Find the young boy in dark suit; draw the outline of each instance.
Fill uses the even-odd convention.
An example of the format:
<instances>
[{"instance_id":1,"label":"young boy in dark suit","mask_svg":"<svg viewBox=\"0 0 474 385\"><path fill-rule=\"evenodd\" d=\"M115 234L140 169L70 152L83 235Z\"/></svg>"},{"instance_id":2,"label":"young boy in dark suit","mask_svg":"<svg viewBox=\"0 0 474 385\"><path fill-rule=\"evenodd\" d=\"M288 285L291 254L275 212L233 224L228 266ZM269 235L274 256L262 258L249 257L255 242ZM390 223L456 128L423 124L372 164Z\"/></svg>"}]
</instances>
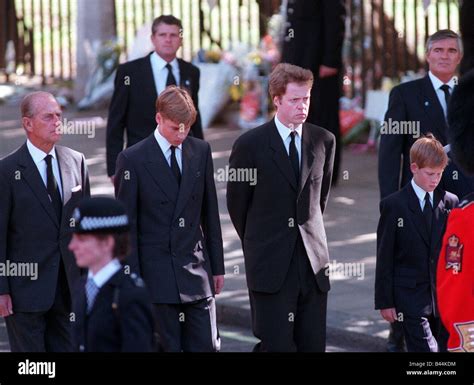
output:
<instances>
[{"instance_id":1,"label":"young boy in dark suit","mask_svg":"<svg viewBox=\"0 0 474 385\"><path fill-rule=\"evenodd\" d=\"M446 334L440 323L436 302L436 266L446 222L449 211L459 203L456 196L437 187L448 160L442 145L429 133L415 142L410 151L410 168L413 174L411 182L397 192L390 195L381 201L380 208L381 214L377 231L377 257L375 287L375 309L379 309L383 318L389 322L401 322L407 343L407 350L411 352L433 352L445 350Z\"/></svg>"},{"instance_id":2,"label":"young boy in dark suit","mask_svg":"<svg viewBox=\"0 0 474 385\"><path fill-rule=\"evenodd\" d=\"M74 328L75 350L83 352L150 352L153 348L153 333L154 323L150 298L142 280L135 274L127 274L120 263L129 252L129 219L121 202L105 197L96 197L83 200L76 209L73 215L75 223L73 236L68 248L74 252L77 266L88 269L87 283L84 279L79 286L74 306L75 316Z\"/></svg>"}]
</instances>

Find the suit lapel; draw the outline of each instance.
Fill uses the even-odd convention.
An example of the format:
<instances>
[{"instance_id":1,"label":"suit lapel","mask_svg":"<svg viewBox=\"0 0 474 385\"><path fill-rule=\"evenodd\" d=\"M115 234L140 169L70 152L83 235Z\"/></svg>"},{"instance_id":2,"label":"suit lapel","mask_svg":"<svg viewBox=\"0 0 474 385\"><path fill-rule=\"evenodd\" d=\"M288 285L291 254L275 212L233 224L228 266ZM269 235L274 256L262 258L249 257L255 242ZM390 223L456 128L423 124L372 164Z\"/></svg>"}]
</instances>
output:
<instances>
[{"instance_id":1,"label":"suit lapel","mask_svg":"<svg viewBox=\"0 0 474 385\"><path fill-rule=\"evenodd\" d=\"M302 147L301 145L302 152L301 157L302 161L301 168L301 178L299 188L299 193L301 193L313 166L314 161L315 157L314 151L314 147L310 133L309 129L307 128L306 124L303 124L302 133Z\"/></svg>"},{"instance_id":2,"label":"suit lapel","mask_svg":"<svg viewBox=\"0 0 474 385\"><path fill-rule=\"evenodd\" d=\"M425 242L427 246L430 246L430 241L428 232L423 214L420 205L418 198L410 182L404 188L407 194L408 206L411 212L411 218L415 225L417 231Z\"/></svg>"},{"instance_id":3,"label":"suit lapel","mask_svg":"<svg viewBox=\"0 0 474 385\"><path fill-rule=\"evenodd\" d=\"M184 60L178 59L179 70L180 76L179 86L182 88L187 89L192 96L192 81L189 73L186 66L183 61Z\"/></svg>"},{"instance_id":4,"label":"suit lapel","mask_svg":"<svg viewBox=\"0 0 474 385\"><path fill-rule=\"evenodd\" d=\"M446 143L446 132L447 128L446 121L443 110L435 91L431 81L428 75L423 78L422 85L422 92L421 96L422 98L423 108L432 123L432 132L438 140L439 140L443 143ZM437 130L434 128L437 127Z\"/></svg>"},{"instance_id":5,"label":"suit lapel","mask_svg":"<svg viewBox=\"0 0 474 385\"><path fill-rule=\"evenodd\" d=\"M48 195L46 187L32 158L25 143L20 150L21 154L19 163L20 169L21 167L20 177L23 178L30 187L33 193L38 199L45 210L55 225L59 228L58 218Z\"/></svg>"},{"instance_id":6,"label":"suit lapel","mask_svg":"<svg viewBox=\"0 0 474 385\"><path fill-rule=\"evenodd\" d=\"M152 53L151 53L144 58L143 57L142 68L140 73L142 77L142 81L140 82L140 86L143 90L144 95L142 100L153 100L153 105L158 96L158 94L154 78L151 64L150 57Z\"/></svg>"},{"instance_id":7,"label":"suit lapel","mask_svg":"<svg viewBox=\"0 0 474 385\"><path fill-rule=\"evenodd\" d=\"M444 200L443 202L444 191L436 189L434 192L434 206L433 215L432 230L431 239L440 240L442 239L442 233L444 229L444 222L445 218L444 213ZM432 248L436 247L436 244L432 244Z\"/></svg>"},{"instance_id":8,"label":"suit lapel","mask_svg":"<svg viewBox=\"0 0 474 385\"><path fill-rule=\"evenodd\" d=\"M145 167L148 171L155 182L164 192L173 203L176 203L178 192L178 185L169 165L168 164L162 151L153 134L148 137L146 160L145 161Z\"/></svg>"},{"instance_id":9,"label":"suit lapel","mask_svg":"<svg viewBox=\"0 0 474 385\"><path fill-rule=\"evenodd\" d=\"M63 193L63 208L70 199L72 194L72 188L76 186L74 186L74 180L72 172L73 165L69 154L60 146L56 146L56 154L58 158L58 162L61 176L62 189Z\"/></svg>"},{"instance_id":10,"label":"suit lapel","mask_svg":"<svg viewBox=\"0 0 474 385\"><path fill-rule=\"evenodd\" d=\"M269 123L270 125L270 146L274 152L273 159L279 169L296 192L297 190L297 183L295 174L291 165L289 157L281 137L273 120Z\"/></svg>"},{"instance_id":11,"label":"suit lapel","mask_svg":"<svg viewBox=\"0 0 474 385\"><path fill-rule=\"evenodd\" d=\"M197 178L201 177L201 173L198 170L200 163L197 159L193 159L195 155L190 143L188 140L184 140L182 147L182 178L177 201L173 217L173 221L179 216L189 198L189 197L193 190L194 183L196 182Z\"/></svg>"}]
</instances>

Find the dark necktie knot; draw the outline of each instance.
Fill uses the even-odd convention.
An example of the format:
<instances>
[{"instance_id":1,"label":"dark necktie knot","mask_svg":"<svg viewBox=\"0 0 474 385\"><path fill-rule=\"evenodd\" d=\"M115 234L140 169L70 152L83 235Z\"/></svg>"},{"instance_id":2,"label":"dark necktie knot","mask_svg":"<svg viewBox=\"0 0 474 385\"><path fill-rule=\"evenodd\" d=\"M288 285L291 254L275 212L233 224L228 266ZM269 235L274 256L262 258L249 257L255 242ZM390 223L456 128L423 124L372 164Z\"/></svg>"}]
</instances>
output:
<instances>
[{"instance_id":1,"label":"dark necktie knot","mask_svg":"<svg viewBox=\"0 0 474 385\"><path fill-rule=\"evenodd\" d=\"M444 84L439 88L444 92L445 98L446 106L448 106L450 99L451 94L450 93L450 86L446 84Z\"/></svg>"},{"instance_id":2,"label":"dark necktie knot","mask_svg":"<svg viewBox=\"0 0 474 385\"><path fill-rule=\"evenodd\" d=\"M177 85L177 83L172 71L172 67L170 63L168 63L164 66L167 68L168 72L166 83L166 87L170 86L171 85Z\"/></svg>"}]
</instances>

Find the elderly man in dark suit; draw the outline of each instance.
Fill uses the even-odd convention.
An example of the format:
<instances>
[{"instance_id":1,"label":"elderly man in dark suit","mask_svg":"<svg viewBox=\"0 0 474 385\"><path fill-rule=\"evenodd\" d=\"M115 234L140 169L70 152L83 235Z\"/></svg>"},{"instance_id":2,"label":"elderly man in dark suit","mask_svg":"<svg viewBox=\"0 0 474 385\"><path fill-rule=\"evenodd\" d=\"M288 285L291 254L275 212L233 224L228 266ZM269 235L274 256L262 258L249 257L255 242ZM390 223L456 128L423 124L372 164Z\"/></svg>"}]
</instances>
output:
<instances>
[{"instance_id":1,"label":"elderly man in dark suit","mask_svg":"<svg viewBox=\"0 0 474 385\"><path fill-rule=\"evenodd\" d=\"M389 105L385 117L385 122L381 131L381 135L378 159L378 175L381 200L397 191L408 183L412 176L410 169L409 152L412 145L421 134L432 133L443 145L447 145L447 127L446 118L447 104L456 82L455 77L456 69L462 58L462 43L459 37L455 32L448 30L440 30L428 38L426 45L426 58L429 68L429 73L424 78L397 85L390 93ZM402 329L395 322L391 327L388 345L388 351L400 351L404 350Z\"/></svg>"},{"instance_id":2,"label":"elderly man in dark suit","mask_svg":"<svg viewBox=\"0 0 474 385\"><path fill-rule=\"evenodd\" d=\"M329 258L323 218L331 184L335 145L334 135L322 128L305 122L308 112L313 75L311 71L289 64L283 63L276 66L270 77L270 94L277 109L275 118L243 135L234 143L229 166L231 170L256 170L256 181L243 180L229 181L227 187L227 204L231 219L242 242L251 307L254 334L262 341L254 349L261 351L325 351L327 294L330 288L327 266Z\"/></svg>"},{"instance_id":3,"label":"elderly man in dark suit","mask_svg":"<svg viewBox=\"0 0 474 385\"><path fill-rule=\"evenodd\" d=\"M158 98L156 106L156 116L157 128L149 137L122 152L117 159L117 172L115 182L116 195L126 206L131 219L132 253L128 261L132 269L141 275L150 291L157 321L157 329L163 351L219 351L219 342L216 319L214 294L219 294L223 286L224 276L223 248L210 145L202 140L186 136L197 115L191 98L185 90L170 85Z\"/></svg>"},{"instance_id":4,"label":"elderly man in dark suit","mask_svg":"<svg viewBox=\"0 0 474 385\"><path fill-rule=\"evenodd\" d=\"M190 63L176 58L176 54L182 43L182 22L172 15L162 15L154 20L152 27L152 34L151 38L155 51L142 58L120 65L117 71L115 82L115 88L109 111L106 140L107 160L107 172L111 178L115 173L115 165L117 156L124 149L124 131L126 131L126 146L129 147L147 137L153 132L156 126L155 117L155 103L158 95L169 85L177 85L188 90L193 100L195 108L198 109L198 96L200 75L199 69ZM192 135L203 140L203 135L199 110L196 120L191 129Z\"/></svg>"},{"instance_id":5,"label":"elderly man in dark suit","mask_svg":"<svg viewBox=\"0 0 474 385\"><path fill-rule=\"evenodd\" d=\"M34 92L25 97L21 105L22 122L28 139L18 150L0 161L0 262L12 265L26 264L37 267L37 279L29 276L0 276L0 316L5 317L11 350L15 352L54 352L71 350L70 321L71 289L81 274L68 248L70 219L73 209L83 197L90 194L88 174L84 155L66 147L56 145L61 135L61 110L53 95L43 92Z\"/></svg>"}]
</instances>

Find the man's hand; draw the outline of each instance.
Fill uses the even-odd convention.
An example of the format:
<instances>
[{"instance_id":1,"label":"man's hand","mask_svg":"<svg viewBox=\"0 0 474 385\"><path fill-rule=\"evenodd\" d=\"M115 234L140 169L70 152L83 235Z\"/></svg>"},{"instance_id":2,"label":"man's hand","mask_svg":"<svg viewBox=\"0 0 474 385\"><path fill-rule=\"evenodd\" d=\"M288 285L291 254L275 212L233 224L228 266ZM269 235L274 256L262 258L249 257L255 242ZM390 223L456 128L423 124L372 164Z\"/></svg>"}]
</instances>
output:
<instances>
[{"instance_id":1,"label":"man's hand","mask_svg":"<svg viewBox=\"0 0 474 385\"><path fill-rule=\"evenodd\" d=\"M336 75L338 72L338 68L328 67L324 65L320 65L319 70L319 78L324 78Z\"/></svg>"},{"instance_id":2,"label":"man's hand","mask_svg":"<svg viewBox=\"0 0 474 385\"><path fill-rule=\"evenodd\" d=\"M397 316L396 309L394 308L388 308L386 309L381 309L380 312L383 318L387 321L391 323L395 322L397 320Z\"/></svg>"},{"instance_id":3,"label":"man's hand","mask_svg":"<svg viewBox=\"0 0 474 385\"><path fill-rule=\"evenodd\" d=\"M13 314L11 297L9 294L3 294L5 295L0 295L0 315L1 317L5 317L9 316Z\"/></svg>"},{"instance_id":4,"label":"man's hand","mask_svg":"<svg viewBox=\"0 0 474 385\"><path fill-rule=\"evenodd\" d=\"M220 275L216 276L213 276L214 286L216 295L221 293L222 290L224 285L224 275Z\"/></svg>"},{"instance_id":5,"label":"man's hand","mask_svg":"<svg viewBox=\"0 0 474 385\"><path fill-rule=\"evenodd\" d=\"M110 179L111 182L114 186L115 182L115 176L111 176Z\"/></svg>"}]
</instances>

